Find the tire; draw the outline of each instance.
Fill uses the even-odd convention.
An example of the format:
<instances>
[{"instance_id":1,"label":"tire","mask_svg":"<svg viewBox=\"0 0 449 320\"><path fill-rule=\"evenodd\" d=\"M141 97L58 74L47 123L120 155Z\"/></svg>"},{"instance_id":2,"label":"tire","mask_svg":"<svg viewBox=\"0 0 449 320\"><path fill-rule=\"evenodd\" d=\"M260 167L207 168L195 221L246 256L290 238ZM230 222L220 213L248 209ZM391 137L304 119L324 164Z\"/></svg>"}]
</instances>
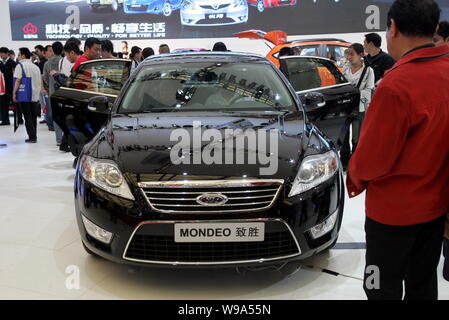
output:
<instances>
[{"instance_id":1,"label":"tire","mask_svg":"<svg viewBox=\"0 0 449 320\"><path fill-rule=\"evenodd\" d=\"M111 9L113 12L117 12L119 8L118 0L112 0L111 7Z\"/></svg>"},{"instance_id":2,"label":"tire","mask_svg":"<svg viewBox=\"0 0 449 320\"><path fill-rule=\"evenodd\" d=\"M342 177L341 180L341 185L343 188L343 194L341 198L341 211L339 214L339 218L337 226L337 233L338 231L337 237L329 246L322 251L320 252L325 252L331 249L337 244L339 236L339 232L340 232L343 219L344 205L345 201L344 186L344 182Z\"/></svg>"},{"instance_id":3,"label":"tire","mask_svg":"<svg viewBox=\"0 0 449 320\"><path fill-rule=\"evenodd\" d=\"M257 4L257 8L260 13L261 13L265 10L265 6L264 5L263 0L258 0Z\"/></svg>"},{"instance_id":4,"label":"tire","mask_svg":"<svg viewBox=\"0 0 449 320\"><path fill-rule=\"evenodd\" d=\"M100 258L100 256L95 253L88 248L84 243L83 241L82 243L83 247L86 252L90 255L94 257L96 257Z\"/></svg>"},{"instance_id":5,"label":"tire","mask_svg":"<svg viewBox=\"0 0 449 320\"><path fill-rule=\"evenodd\" d=\"M163 12L164 16L168 17L169 16L171 15L173 10L172 9L172 5L171 7L170 1L165 1L163 8Z\"/></svg>"}]
</instances>

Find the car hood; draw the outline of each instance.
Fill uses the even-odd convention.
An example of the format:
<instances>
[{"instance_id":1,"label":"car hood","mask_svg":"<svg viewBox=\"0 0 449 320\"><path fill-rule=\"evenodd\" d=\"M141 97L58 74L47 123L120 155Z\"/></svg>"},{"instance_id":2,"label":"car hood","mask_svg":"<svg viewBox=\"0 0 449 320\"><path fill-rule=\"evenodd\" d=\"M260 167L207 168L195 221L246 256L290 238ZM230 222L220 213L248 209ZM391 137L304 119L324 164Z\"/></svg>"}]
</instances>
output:
<instances>
[{"instance_id":1,"label":"car hood","mask_svg":"<svg viewBox=\"0 0 449 320\"><path fill-rule=\"evenodd\" d=\"M287 114L276 112L267 114L255 113L217 113L197 112L169 114L168 113L122 116L113 116L103 134L105 139L100 139L97 150L99 158L110 158L117 163L125 174L137 177L137 181L147 181L173 179L186 179L193 177L208 180L249 177L263 177L269 179L288 179L296 176L296 170L301 161L305 147L303 142L304 124L301 112L294 112ZM193 132L193 122L201 120L201 131L203 135L208 129L215 129L222 134L222 146L226 146L226 141L231 141L231 146L222 149L222 163L204 164L204 158L200 157L201 164L185 163L175 164L171 156L179 142L173 135L177 129L191 137ZM236 164L236 158L230 163L225 160L230 153L237 154L237 145L235 137L224 135L226 129L240 129L246 133L252 130L260 133L277 132L275 144L267 143L266 151L261 150L253 145L244 144L244 148L239 151L244 154L245 164ZM201 156L205 146L211 143L202 141L200 148L186 145L182 153L193 161L195 152ZM248 157L249 153L257 159L256 163L248 164ZM270 160L270 163L261 164L258 159ZM261 167L269 168L263 174ZM269 134L267 140L270 141Z\"/></svg>"}]
</instances>

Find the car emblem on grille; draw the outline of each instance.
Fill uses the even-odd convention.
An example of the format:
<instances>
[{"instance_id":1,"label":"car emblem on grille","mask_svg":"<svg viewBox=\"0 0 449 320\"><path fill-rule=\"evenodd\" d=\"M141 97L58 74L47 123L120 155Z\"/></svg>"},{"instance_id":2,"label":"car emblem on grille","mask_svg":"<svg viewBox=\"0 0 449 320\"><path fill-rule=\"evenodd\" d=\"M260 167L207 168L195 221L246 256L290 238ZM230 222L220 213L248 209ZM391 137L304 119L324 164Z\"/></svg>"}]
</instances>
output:
<instances>
[{"instance_id":1,"label":"car emblem on grille","mask_svg":"<svg viewBox=\"0 0 449 320\"><path fill-rule=\"evenodd\" d=\"M218 3L214 3L212 6L214 10L217 10L219 8L220 4Z\"/></svg>"},{"instance_id":2,"label":"car emblem on grille","mask_svg":"<svg viewBox=\"0 0 449 320\"><path fill-rule=\"evenodd\" d=\"M197 203L203 206L222 206L227 203L228 199L225 195L218 193L206 193L197 197L196 200Z\"/></svg>"}]
</instances>

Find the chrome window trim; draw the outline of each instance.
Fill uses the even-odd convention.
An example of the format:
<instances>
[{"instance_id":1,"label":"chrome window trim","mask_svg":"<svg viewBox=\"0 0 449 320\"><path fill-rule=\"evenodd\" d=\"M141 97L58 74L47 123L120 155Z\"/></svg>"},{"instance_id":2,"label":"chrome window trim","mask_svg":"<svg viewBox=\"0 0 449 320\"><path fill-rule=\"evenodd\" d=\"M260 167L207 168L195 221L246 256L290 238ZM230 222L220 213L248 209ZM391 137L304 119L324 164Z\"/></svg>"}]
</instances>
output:
<instances>
[{"instance_id":1,"label":"chrome window trim","mask_svg":"<svg viewBox=\"0 0 449 320\"><path fill-rule=\"evenodd\" d=\"M297 239L289 225L282 219L261 218L257 219L251 219L229 220L209 220L165 221L148 221L142 222L136 227L128 241L122 256L124 260L135 262L177 266L178 265L226 265L233 264L256 263L262 263L290 258L301 255L302 252ZM294 240L297 247L298 253L274 258L267 258L248 260L213 262L191 262L169 261L139 260L141 259L127 258L126 256L129 246L135 234L141 226L148 224L166 224L187 223L238 223L240 222L244 223L253 222L281 222L286 226Z\"/></svg>"},{"instance_id":2,"label":"chrome window trim","mask_svg":"<svg viewBox=\"0 0 449 320\"><path fill-rule=\"evenodd\" d=\"M98 96L106 96L114 98L117 98L118 96L119 95L115 95L98 92L89 90L85 90L77 89L66 87L61 87L61 89L72 91L85 93L94 94Z\"/></svg>"},{"instance_id":3,"label":"chrome window trim","mask_svg":"<svg viewBox=\"0 0 449 320\"><path fill-rule=\"evenodd\" d=\"M151 182L142 182L138 183L139 189L141 193L152 210L160 213L173 214L211 214L253 212L270 209L274 204L278 198L284 182L282 179L245 179L243 180L202 180L194 181L190 180L180 181L171 181L163 182L159 181ZM159 187L160 188L184 188L207 187L209 186L213 188L228 187L249 187L254 186L255 183L269 185L277 185L278 187L276 192L271 202L264 207L247 209L232 210L221 210L217 205L217 210L197 211L192 210L188 211L172 210L167 210L156 208L151 202L143 188ZM168 206L174 207L178 206L183 207L182 205L165 205ZM199 206L199 207L211 209L213 207Z\"/></svg>"},{"instance_id":4,"label":"chrome window trim","mask_svg":"<svg viewBox=\"0 0 449 320\"><path fill-rule=\"evenodd\" d=\"M315 88L310 89L301 91L296 91L297 94L302 94L310 92L320 91L326 89L336 88L345 86L350 85L352 84L348 82L344 83L335 85L327 86L323 87Z\"/></svg>"}]
</instances>

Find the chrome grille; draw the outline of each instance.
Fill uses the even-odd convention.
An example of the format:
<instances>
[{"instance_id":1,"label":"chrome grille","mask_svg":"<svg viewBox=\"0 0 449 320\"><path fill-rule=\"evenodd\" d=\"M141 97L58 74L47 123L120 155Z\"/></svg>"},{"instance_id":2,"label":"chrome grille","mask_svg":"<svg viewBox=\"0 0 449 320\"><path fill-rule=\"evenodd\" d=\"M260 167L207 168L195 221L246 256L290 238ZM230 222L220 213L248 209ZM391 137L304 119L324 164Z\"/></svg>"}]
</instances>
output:
<instances>
[{"instance_id":1,"label":"chrome grille","mask_svg":"<svg viewBox=\"0 0 449 320\"><path fill-rule=\"evenodd\" d=\"M213 181L184 181L154 182L138 183L149 204L155 211L166 213L224 213L260 211L268 209L273 205L279 194L281 188L283 184L283 180L217 180ZM206 194L218 194L223 196L227 199L226 203L219 205L205 205L197 202L197 198Z\"/></svg>"},{"instance_id":2,"label":"chrome grille","mask_svg":"<svg viewBox=\"0 0 449 320\"><path fill-rule=\"evenodd\" d=\"M211 5L205 5L199 6L203 9L208 10L220 10L226 8L230 6L230 4L222 4L215 8Z\"/></svg>"}]
</instances>

